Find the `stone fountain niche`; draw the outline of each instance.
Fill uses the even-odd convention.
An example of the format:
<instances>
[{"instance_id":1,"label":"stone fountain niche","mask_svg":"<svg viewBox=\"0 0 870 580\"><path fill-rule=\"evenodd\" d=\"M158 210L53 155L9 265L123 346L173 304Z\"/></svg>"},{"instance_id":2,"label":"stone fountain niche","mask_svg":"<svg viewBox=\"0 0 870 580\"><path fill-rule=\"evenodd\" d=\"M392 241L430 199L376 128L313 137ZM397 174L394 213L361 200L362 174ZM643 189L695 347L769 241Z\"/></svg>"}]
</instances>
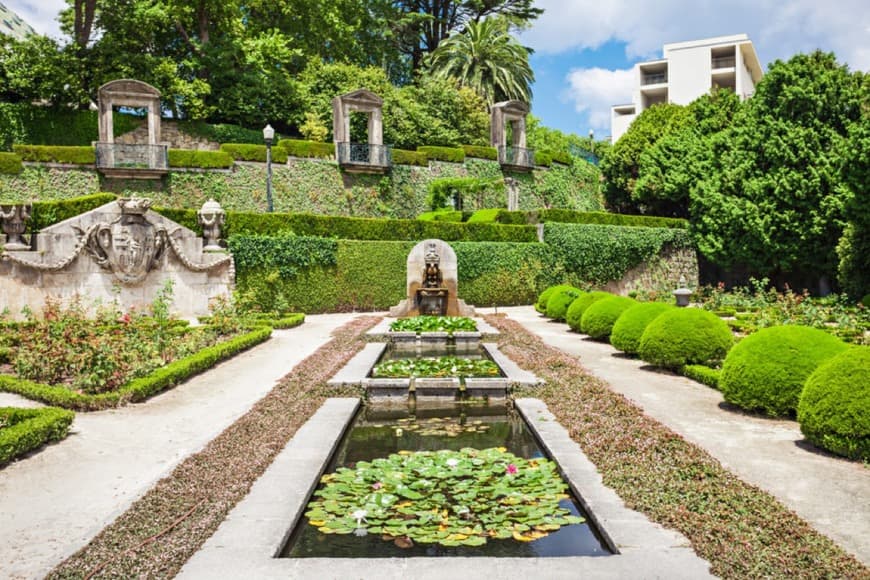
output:
<instances>
[{"instance_id":1,"label":"stone fountain niche","mask_svg":"<svg viewBox=\"0 0 870 580\"><path fill-rule=\"evenodd\" d=\"M445 241L430 238L418 244L410 252L407 261L407 298L390 310L390 316L399 317L421 315L474 316L474 308L458 298L457 261L455 252Z\"/></svg>"}]
</instances>

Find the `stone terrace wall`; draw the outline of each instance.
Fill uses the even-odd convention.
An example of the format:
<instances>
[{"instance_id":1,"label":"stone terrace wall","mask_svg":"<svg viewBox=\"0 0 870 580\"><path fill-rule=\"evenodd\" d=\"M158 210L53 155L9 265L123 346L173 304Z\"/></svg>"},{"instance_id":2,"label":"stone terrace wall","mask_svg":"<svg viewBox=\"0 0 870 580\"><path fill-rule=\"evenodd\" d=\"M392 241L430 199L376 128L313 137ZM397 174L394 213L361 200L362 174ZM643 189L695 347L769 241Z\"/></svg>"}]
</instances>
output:
<instances>
[{"instance_id":1,"label":"stone terrace wall","mask_svg":"<svg viewBox=\"0 0 870 580\"><path fill-rule=\"evenodd\" d=\"M665 247L659 255L637 266L626 273L621 280L609 282L603 289L613 293L625 295L634 290L645 290L669 294L679 286L680 277L683 277L687 287L693 289L699 286L699 269L696 251L692 248L681 248Z\"/></svg>"}]
</instances>

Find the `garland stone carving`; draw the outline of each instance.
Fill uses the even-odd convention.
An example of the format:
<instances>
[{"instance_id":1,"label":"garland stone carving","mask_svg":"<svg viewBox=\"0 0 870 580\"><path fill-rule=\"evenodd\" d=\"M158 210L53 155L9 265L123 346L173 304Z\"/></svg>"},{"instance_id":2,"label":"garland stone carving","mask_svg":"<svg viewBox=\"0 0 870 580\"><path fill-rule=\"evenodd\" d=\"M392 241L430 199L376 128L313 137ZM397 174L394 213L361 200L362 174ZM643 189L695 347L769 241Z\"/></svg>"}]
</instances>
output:
<instances>
[{"instance_id":1,"label":"garland stone carving","mask_svg":"<svg viewBox=\"0 0 870 580\"><path fill-rule=\"evenodd\" d=\"M129 285L140 283L159 262L169 244L167 231L162 227L156 227L145 219L145 212L150 208L151 200L138 198L122 198L117 201L122 213L120 218L110 224L104 222L88 230L85 234L86 238L85 249L103 269L112 271L118 280Z\"/></svg>"}]
</instances>

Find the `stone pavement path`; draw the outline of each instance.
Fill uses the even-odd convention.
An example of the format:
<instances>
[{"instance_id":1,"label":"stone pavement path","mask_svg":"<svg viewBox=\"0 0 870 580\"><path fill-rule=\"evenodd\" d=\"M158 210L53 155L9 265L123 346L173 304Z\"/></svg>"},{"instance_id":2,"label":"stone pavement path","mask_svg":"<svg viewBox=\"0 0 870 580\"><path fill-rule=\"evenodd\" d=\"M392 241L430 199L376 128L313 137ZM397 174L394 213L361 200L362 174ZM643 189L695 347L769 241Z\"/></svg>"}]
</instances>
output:
<instances>
[{"instance_id":1,"label":"stone pavement path","mask_svg":"<svg viewBox=\"0 0 870 580\"><path fill-rule=\"evenodd\" d=\"M870 470L867 466L825 454L807 446L795 421L769 419L724 408L721 392L681 376L649 370L642 361L626 358L608 344L597 342L570 331L566 324L551 322L529 307L498 308L548 344L578 358L585 368L644 409L646 413L707 451L738 476L770 493L818 530L831 538L866 564L870 565Z\"/></svg>"},{"instance_id":2,"label":"stone pavement path","mask_svg":"<svg viewBox=\"0 0 870 580\"><path fill-rule=\"evenodd\" d=\"M330 339L332 331L357 316L350 314L310 315L304 324L292 329L275 331L271 340L231 359L175 388L145 402L113 410L91 413L77 413L70 434L65 440L47 447L28 458L0 470L0 578L41 578L56 565L83 546L186 457L202 448L273 388L277 380ZM18 397L3 395L0 405L16 404Z\"/></svg>"}]
</instances>

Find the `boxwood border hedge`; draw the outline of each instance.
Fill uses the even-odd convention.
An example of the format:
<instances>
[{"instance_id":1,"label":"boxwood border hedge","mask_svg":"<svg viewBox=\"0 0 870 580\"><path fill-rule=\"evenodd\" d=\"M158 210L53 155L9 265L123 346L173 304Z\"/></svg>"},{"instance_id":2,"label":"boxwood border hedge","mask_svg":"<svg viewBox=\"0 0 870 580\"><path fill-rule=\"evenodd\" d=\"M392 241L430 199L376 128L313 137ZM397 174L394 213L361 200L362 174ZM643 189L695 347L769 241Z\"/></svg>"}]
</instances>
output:
<instances>
[{"instance_id":1,"label":"boxwood border hedge","mask_svg":"<svg viewBox=\"0 0 870 580\"><path fill-rule=\"evenodd\" d=\"M7 426L0 430L0 467L25 454L53 441L58 441L67 436L71 424L74 418L74 413L68 410L51 407L31 409L3 407L0 410L0 419L7 421Z\"/></svg>"}]
</instances>

